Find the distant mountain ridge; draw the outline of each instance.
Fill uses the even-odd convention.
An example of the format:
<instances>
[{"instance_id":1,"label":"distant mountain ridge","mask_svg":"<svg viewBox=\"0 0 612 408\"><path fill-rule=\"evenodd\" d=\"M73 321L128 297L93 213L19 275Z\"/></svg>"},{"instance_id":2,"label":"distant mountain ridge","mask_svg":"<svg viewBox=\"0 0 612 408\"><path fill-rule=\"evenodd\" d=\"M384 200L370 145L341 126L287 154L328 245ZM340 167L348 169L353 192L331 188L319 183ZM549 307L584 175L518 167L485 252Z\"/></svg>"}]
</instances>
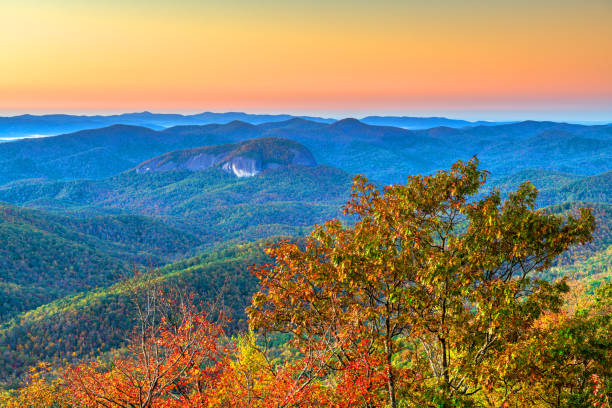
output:
<instances>
[{"instance_id":1,"label":"distant mountain ridge","mask_svg":"<svg viewBox=\"0 0 612 408\"><path fill-rule=\"evenodd\" d=\"M444 127L459 128L471 126L491 126L509 123L514 123L517 121L505 122L479 121L470 121L458 119L451 119L444 117L420 117L398 116L368 116L360 119L361 122L373 125L401 127L402 128L415 130L416 129L426 129L444 126Z\"/></svg>"},{"instance_id":2,"label":"distant mountain ridge","mask_svg":"<svg viewBox=\"0 0 612 408\"><path fill-rule=\"evenodd\" d=\"M339 119L311 116L307 116L283 114L252 114L241 112L206 112L188 115L163 113L145 112L110 115L77 115L61 114L33 115L29 114L14 116L0 117L0 141L35 136L49 136L89 129L101 128L118 124L140 126L156 130L161 130L168 127L190 125L224 124L234 121L240 121L256 125L264 123L282 122L293 119L304 119L310 121L322 123L332 123ZM458 128L467 126L486 125L495 125L503 122L470 121L440 117L377 116L369 116L361 119L362 123L384 126L395 126L410 129L422 129L443 126Z\"/></svg>"},{"instance_id":3,"label":"distant mountain ridge","mask_svg":"<svg viewBox=\"0 0 612 408\"><path fill-rule=\"evenodd\" d=\"M0 143L0 185L21 179L40 178L65 180L106 178L130 169L149 159L174 151L216 145L237 143L259 138L283 138L299 143L312 152L316 162L333 166L353 174L361 173L385 184L403 182L408 175L430 173L449 166L458 159L466 160L477 154L483 166L498 176L510 175L521 170L537 168L575 174L591 175L609 171L612 160L612 126L589 126L550 122L523 122L492 126L476 126L457 129L446 127L418 130L409 130L397 127L369 125L356 119L345 119L328 124L299 118L293 118L282 122L269 122L258 125L237 121L221 124L178 126L158 131L130 125L114 125L107 128L88 130L52 137Z\"/></svg>"},{"instance_id":4,"label":"distant mountain ridge","mask_svg":"<svg viewBox=\"0 0 612 408\"><path fill-rule=\"evenodd\" d=\"M307 116L296 116L285 114L251 114L240 112L228 112L222 113L206 112L190 115L159 113L153 113L147 111L136 113L129 113L114 115L71 115L65 114L31 115L30 114L6 117L0 117L0 140L24 137L35 135L56 135L83 130L102 128L114 125L129 125L145 127L156 130L161 130L169 127L187 125L225 124L234 121L241 121L254 124L285 121L294 118L302 118L307 120L325 123L333 123L336 119Z\"/></svg>"}]
</instances>

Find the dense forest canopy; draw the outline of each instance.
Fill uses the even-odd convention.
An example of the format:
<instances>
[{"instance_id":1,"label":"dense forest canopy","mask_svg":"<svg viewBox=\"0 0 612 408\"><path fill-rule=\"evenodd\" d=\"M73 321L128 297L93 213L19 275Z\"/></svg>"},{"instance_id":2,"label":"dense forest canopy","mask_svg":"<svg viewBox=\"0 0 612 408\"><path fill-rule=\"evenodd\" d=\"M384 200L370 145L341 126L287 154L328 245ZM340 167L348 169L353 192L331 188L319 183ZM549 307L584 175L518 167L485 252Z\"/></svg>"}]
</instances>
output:
<instances>
[{"instance_id":1,"label":"dense forest canopy","mask_svg":"<svg viewBox=\"0 0 612 408\"><path fill-rule=\"evenodd\" d=\"M611 126L586 126L547 122L528 122L408 130L350 119L334 121L279 117L270 122L193 125L158 130L129 126L115 126L36 140L0 143L0 374L0 389L7 389L2 404L9 406L102 406L93 393L118 398L108 390L91 388L103 378L132 396L150 386L151 397L114 406L366 406L585 406L605 404L610 388L609 290L612 240ZM147 351L177 357L177 349L191 349L193 361L175 360L184 369L162 378L163 387L141 381L153 367L135 348L134 329L150 327L138 337ZM160 308L178 315L177 321L146 322L134 307L146 296L153 296ZM226 171L224 164L243 165L254 159L256 171ZM196 164L207 154L223 153L223 160L203 167ZM161 164L152 172L138 171L152 163ZM158 360L159 368L172 360Z\"/></svg>"},{"instance_id":2,"label":"dense forest canopy","mask_svg":"<svg viewBox=\"0 0 612 408\"><path fill-rule=\"evenodd\" d=\"M1 395L4 406L73 407L345 407L467 407L530 406L583 407L607 404L610 375L611 282L604 282L593 297L585 297L584 288L564 278L553 282L538 278L570 246L591 241L596 222L591 209L581 208L578 216L556 214L535 209L536 189L525 182L503 202L498 191L471 200L487 179L475 159L427 177L412 176L406 184L389 186L382 191L362 177L355 178L352 196L343 211L358 218L348 226L334 219L316 228L304 242L279 241L266 244L268 258L261 258L250 269L259 282L248 311L249 330L231 331L226 308L213 302L197 303L195 293L203 294L204 287L189 287L188 280L170 285L169 276L185 279L181 271L170 270L137 276L117 286L114 294L125 293L131 304L123 321L131 321L133 334L124 347L101 358L71 363L43 364L29 373L22 388ZM193 273L205 261L213 268L227 253L184 262L180 267ZM201 282L217 279L216 294L228 287L217 272ZM234 259L241 252L251 260L248 247L228 248Z\"/></svg>"}]
</instances>

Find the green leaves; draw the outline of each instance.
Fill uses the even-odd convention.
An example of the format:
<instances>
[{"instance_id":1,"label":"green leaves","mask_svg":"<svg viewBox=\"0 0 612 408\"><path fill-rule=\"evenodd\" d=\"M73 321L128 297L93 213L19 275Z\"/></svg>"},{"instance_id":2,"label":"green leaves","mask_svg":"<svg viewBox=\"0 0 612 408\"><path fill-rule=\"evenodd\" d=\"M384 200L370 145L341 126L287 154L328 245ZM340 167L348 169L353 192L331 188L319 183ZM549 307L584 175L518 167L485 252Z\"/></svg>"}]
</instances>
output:
<instances>
[{"instance_id":1,"label":"green leaves","mask_svg":"<svg viewBox=\"0 0 612 408\"><path fill-rule=\"evenodd\" d=\"M317 228L303 250L285 242L272 247L269 254L277 261L272 270L262 270L262 289L249 313L258 329L276 329L297 334L302 348L316 350L339 341L339 335L350 338L352 344L371 343L370 353L390 360L395 350L410 350L402 367L417 367L426 379L409 386L398 381L376 392L386 392L388 401L394 401L396 392L411 403L430 402L426 397L436 395L444 406L459 401L467 406L481 398L494 397L496 389L515 374L514 363L521 355L512 348L532 334L536 320L546 312L558 310L567 285L563 282L553 285L534 278L534 273L545 268L570 245L590 239L594 226L592 213L584 209L578 218L565 218L534 211L537 190L526 182L502 204L500 192L495 191L475 201L470 196L476 193L486 178L486 173L478 169L478 160L465 162L456 162L450 171L441 171L429 177L410 177L406 184L387 187L381 192L362 176L355 178L351 200L345 207L346 213L357 216L357 223L347 227L336 221ZM358 352L348 344L336 361L338 370ZM394 367L391 372L401 378L400 367ZM332 382L336 372L330 370L327 374ZM486 388L481 383L483 378L488 378ZM362 330L355 332L356 323Z\"/></svg>"}]
</instances>

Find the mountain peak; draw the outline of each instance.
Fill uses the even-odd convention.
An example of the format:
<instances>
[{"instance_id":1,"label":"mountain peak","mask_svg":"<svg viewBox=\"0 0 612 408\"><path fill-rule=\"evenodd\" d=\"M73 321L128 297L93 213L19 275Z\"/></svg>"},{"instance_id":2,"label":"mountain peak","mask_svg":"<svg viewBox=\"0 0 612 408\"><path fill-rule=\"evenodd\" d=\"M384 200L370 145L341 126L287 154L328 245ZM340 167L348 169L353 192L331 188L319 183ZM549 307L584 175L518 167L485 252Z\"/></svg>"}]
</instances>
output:
<instances>
[{"instance_id":1,"label":"mountain peak","mask_svg":"<svg viewBox=\"0 0 612 408\"><path fill-rule=\"evenodd\" d=\"M360 128L369 127L369 125L365 124L357 119L353 118L348 118L337 121L330 125L330 127L338 129L345 131L348 131Z\"/></svg>"},{"instance_id":2,"label":"mountain peak","mask_svg":"<svg viewBox=\"0 0 612 408\"><path fill-rule=\"evenodd\" d=\"M315 166L316 162L311 152L301 144L290 140L278 138L260 138L232 144L202 147L171 152L144 162L135 168L135 172L140 173L161 172L177 170L200 171L215 168L219 168L226 172L231 173L239 177L255 176L265 170L292 165Z\"/></svg>"},{"instance_id":3,"label":"mountain peak","mask_svg":"<svg viewBox=\"0 0 612 408\"><path fill-rule=\"evenodd\" d=\"M250 123L240 120L233 120L225 124L226 126L245 127L254 127L254 125Z\"/></svg>"}]
</instances>

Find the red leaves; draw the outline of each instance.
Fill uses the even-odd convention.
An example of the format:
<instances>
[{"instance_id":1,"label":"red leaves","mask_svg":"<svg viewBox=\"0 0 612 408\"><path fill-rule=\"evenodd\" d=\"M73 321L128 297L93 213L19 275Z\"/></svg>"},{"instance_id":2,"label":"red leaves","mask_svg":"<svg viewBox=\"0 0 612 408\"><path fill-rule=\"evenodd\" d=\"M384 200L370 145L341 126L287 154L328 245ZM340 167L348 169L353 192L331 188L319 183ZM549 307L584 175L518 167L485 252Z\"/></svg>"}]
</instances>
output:
<instances>
[{"instance_id":1,"label":"red leaves","mask_svg":"<svg viewBox=\"0 0 612 408\"><path fill-rule=\"evenodd\" d=\"M597 408L610 408L610 402L607 393L605 389L605 384L597 374L592 374L590 380L592 388L592 394L594 399L593 406Z\"/></svg>"},{"instance_id":2,"label":"red leaves","mask_svg":"<svg viewBox=\"0 0 612 408\"><path fill-rule=\"evenodd\" d=\"M71 400L80 407L124 407L151 408L156 407L171 408L205 406L209 389L213 387L227 363L227 353L218 343L224 332L219 325L210 322L206 313L195 311L191 306L180 304L172 322L165 316L159 318L159 324L147 326L143 324L140 331L136 332L125 352L108 363L94 361L73 366L66 374ZM165 299L166 304L174 304L174 301Z\"/></svg>"}]
</instances>

